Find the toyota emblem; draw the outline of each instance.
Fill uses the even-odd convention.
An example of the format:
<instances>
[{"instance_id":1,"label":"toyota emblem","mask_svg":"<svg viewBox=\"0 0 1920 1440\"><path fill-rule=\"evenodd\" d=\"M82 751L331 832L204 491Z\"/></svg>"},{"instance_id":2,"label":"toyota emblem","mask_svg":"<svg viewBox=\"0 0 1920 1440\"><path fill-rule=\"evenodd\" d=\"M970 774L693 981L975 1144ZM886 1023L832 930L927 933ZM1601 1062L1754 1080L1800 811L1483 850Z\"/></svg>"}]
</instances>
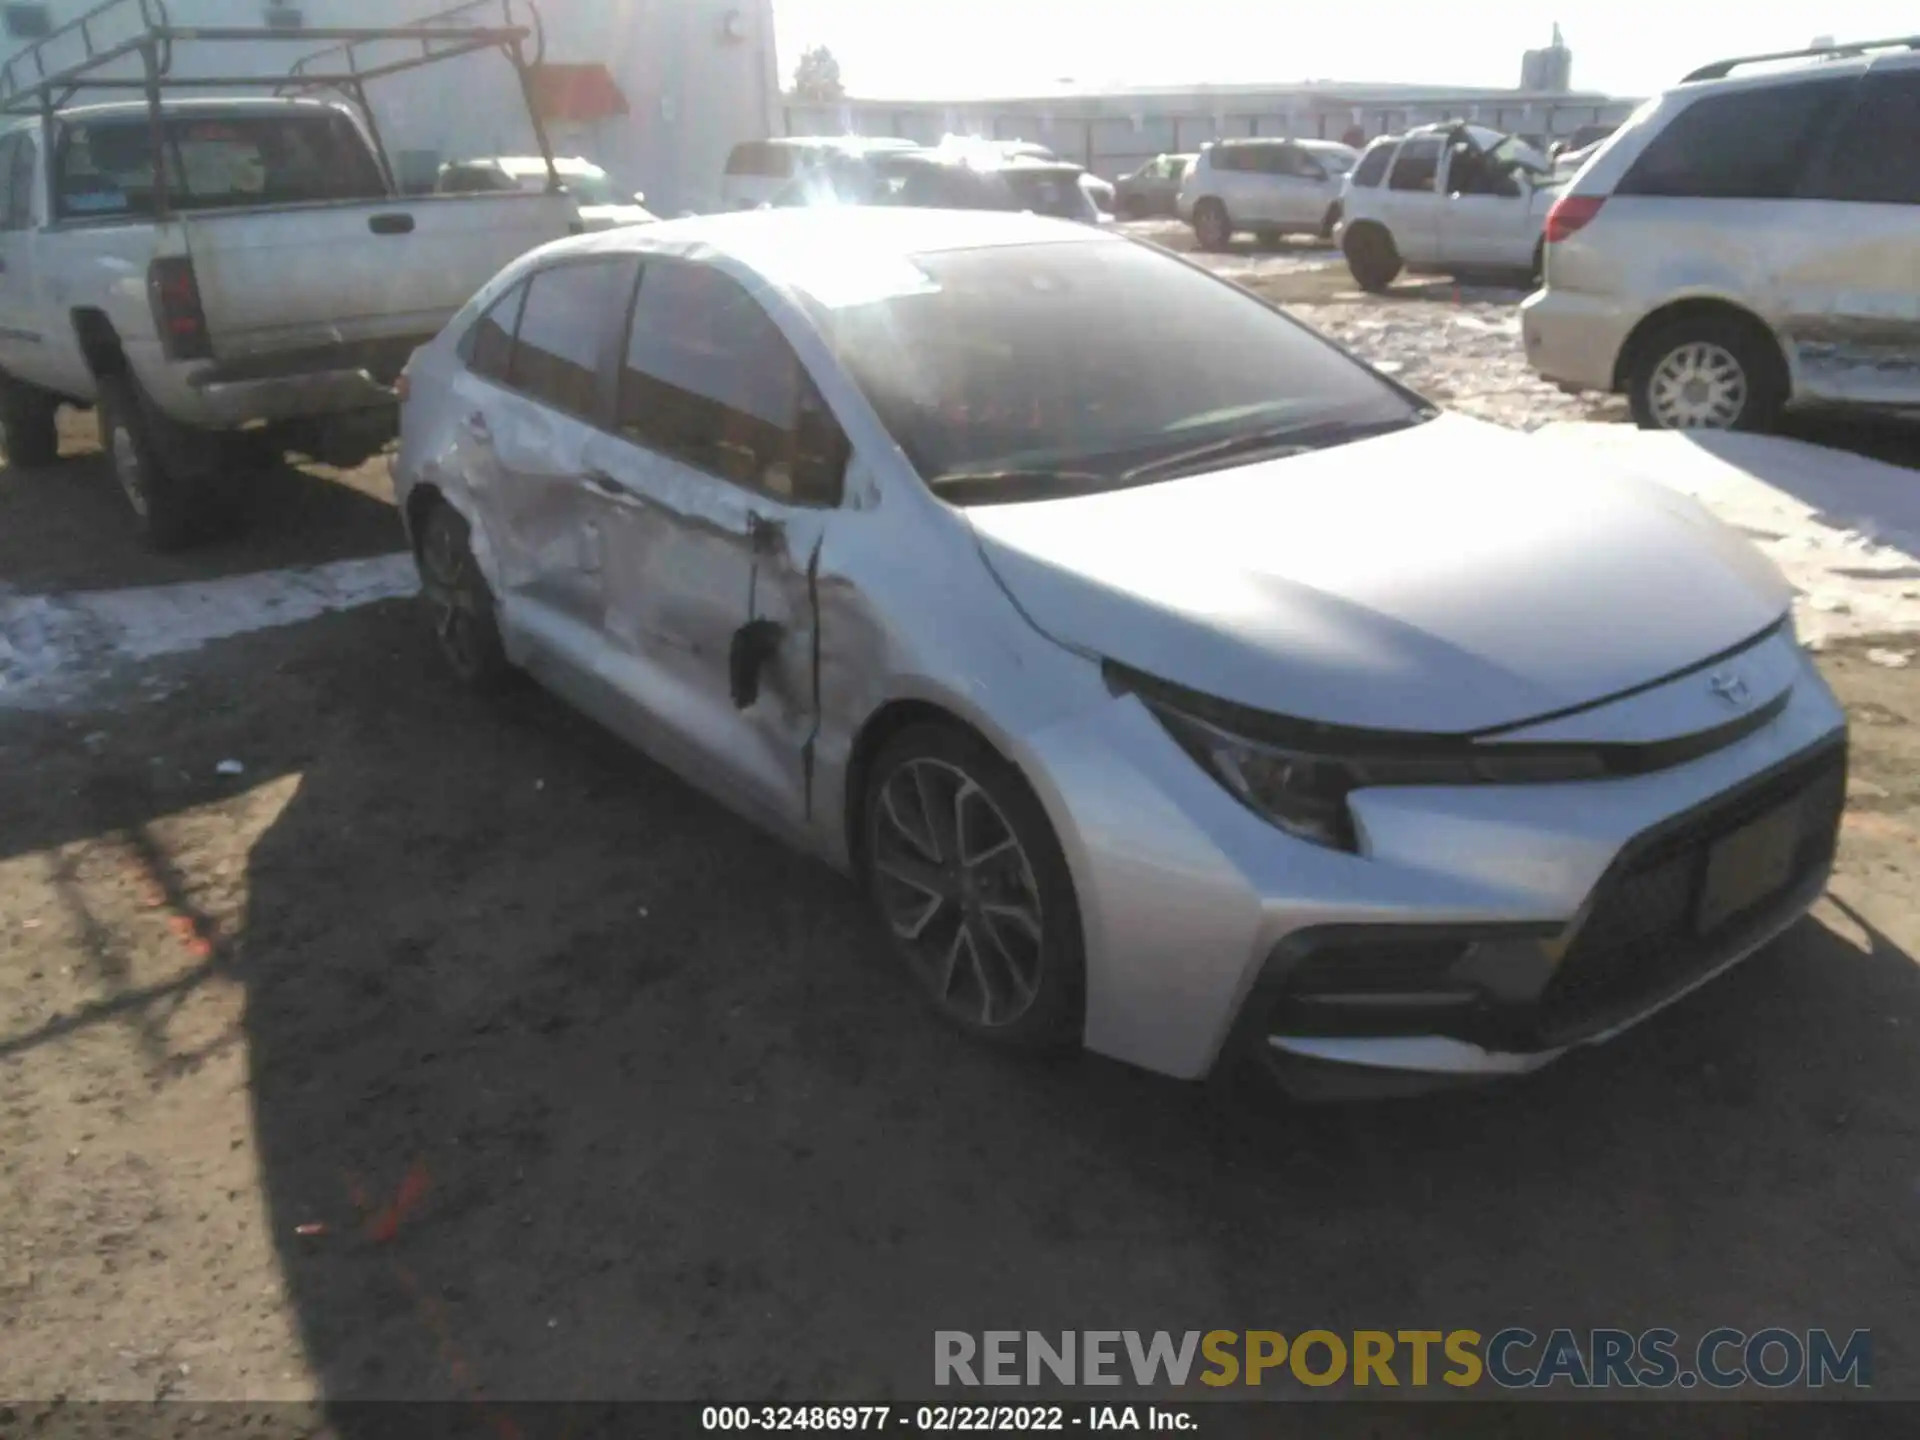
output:
<instances>
[{"instance_id":1,"label":"toyota emblem","mask_svg":"<svg viewBox=\"0 0 1920 1440\"><path fill-rule=\"evenodd\" d=\"M1749 700L1750 691L1746 681L1735 672L1717 672L1709 678L1709 688L1714 695L1730 706L1742 706Z\"/></svg>"}]
</instances>

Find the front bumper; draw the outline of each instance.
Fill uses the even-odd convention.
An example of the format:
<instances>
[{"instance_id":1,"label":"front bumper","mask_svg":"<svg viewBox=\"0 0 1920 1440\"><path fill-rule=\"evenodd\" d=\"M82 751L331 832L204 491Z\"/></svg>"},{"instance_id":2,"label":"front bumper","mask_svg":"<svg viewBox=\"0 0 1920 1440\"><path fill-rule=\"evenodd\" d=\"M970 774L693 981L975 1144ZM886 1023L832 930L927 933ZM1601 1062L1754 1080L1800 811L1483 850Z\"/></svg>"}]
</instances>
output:
<instances>
[{"instance_id":1,"label":"front bumper","mask_svg":"<svg viewBox=\"0 0 1920 1440\"><path fill-rule=\"evenodd\" d=\"M1085 1044L1095 1051L1184 1079L1252 1053L1279 1072L1337 1064L1381 1078L1421 1082L1522 1072L1618 1033L1759 948L1803 914L1824 887L1844 794L1845 718L1823 680L1789 633L1777 631L1734 658L1772 718L1728 745L1660 771L1589 782L1360 790L1350 800L1362 853L1355 855L1291 840L1229 797L1132 698L1037 736L1022 759L1056 824L1080 900L1087 957ZM1693 925L1706 856L1715 842L1798 795L1805 821L1791 867L1756 902L1701 930ZM1696 672L1514 737L1617 742L1699 732L1715 698ZM1342 991L1365 997L1355 1004L1324 1004Z\"/></svg>"},{"instance_id":2,"label":"front bumper","mask_svg":"<svg viewBox=\"0 0 1920 1440\"><path fill-rule=\"evenodd\" d=\"M1568 389L1609 393L1616 389L1615 374L1622 348L1640 314L1615 300L1551 287L1552 257L1548 257L1549 285L1529 296L1521 305L1521 329L1525 355L1530 365L1539 375Z\"/></svg>"}]
</instances>

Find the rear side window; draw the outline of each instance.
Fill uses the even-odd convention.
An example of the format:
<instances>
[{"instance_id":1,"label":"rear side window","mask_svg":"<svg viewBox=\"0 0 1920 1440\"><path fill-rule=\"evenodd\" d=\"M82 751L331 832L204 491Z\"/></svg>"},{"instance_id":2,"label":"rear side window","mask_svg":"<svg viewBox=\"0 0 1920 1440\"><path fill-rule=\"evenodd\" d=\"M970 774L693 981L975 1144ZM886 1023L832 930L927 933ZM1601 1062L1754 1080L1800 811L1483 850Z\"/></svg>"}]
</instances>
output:
<instances>
[{"instance_id":1,"label":"rear side window","mask_svg":"<svg viewBox=\"0 0 1920 1440\"><path fill-rule=\"evenodd\" d=\"M1442 146L1438 138L1421 138L1406 141L1401 147L1393 167L1389 187L1395 191L1432 192L1435 187Z\"/></svg>"},{"instance_id":2,"label":"rear side window","mask_svg":"<svg viewBox=\"0 0 1920 1440\"><path fill-rule=\"evenodd\" d=\"M1352 182L1355 186L1368 188L1377 187L1385 175L1395 149L1394 142L1378 143L1368 149L1353 172Z\"/></svg>"},{"instance_id":3,"label":"rear side window","mask_svg":"<svg viewBox=\"0 0 1920 1440\"><path fill-rule=\"evenodd\" d=\"M790 147L773 145L767 142L747 142L736 146L729 156L725 171L726 175L765 178L790 178L794 171L794 156Z\"/></svg>"},{"instance_id":4,"label":"rear side window","mask_svg":"<svg viewBox=\"0 0 1920 1440\"><path fill-rule=\"evenodd\" d=\"M1839 128L1823 163L1816 168L1802 192L1813 198L1873 204L1920 205L1920 68L1870 74L1861 86L1857 105Z\"/></svg>"},{"instance_id":5,"label":"rear side window","mask_svg":"<svg viewBox=\"0 0 1920 1440\"><path fill-rule=\"evenodd\" d=\"M250 206L384 198L386 183L361 134L343 114L320 109L304 113L177 117L165 121L165 174L170 206L178 211L201 211ZM59 143L57 170L60 213L64 216L152 215L156 190L153 142L146 118L74 123L65 128Z\"/></svg>"},{"instance_id":6,"label":"rear side window","mask_svg":"<svg viewBox=\"0 0 1920 1440\"><path fill-rule=\"evenodd\" d=\"M592 417L597 407L600 346L611 324L624 311L633 269L620 260L555 265L531 276L507 373L507 385L535 400L575 416Z\"/></svg>"},{"instance_id":7,"label":"rear side window","mask_svg":"<svg viewBox=\"0 0 1920 1440\"><path fill-rule=\"evenodd\" d=\"M506 383L515 335L528 284L523 280L494 302L473 325L462 340L458 353L472 372L497 383Z\"/></svg>"},{"instance_id":8,"label":"rear side window","mask_svg":"<svg viewBox=\"0 0 1920 1440\"><path fill-rule=\"evenodd\" d=\"M1619 195L1724 199L1785 199L1794 194L1806 161L1834 115L1854 90L1854 80L1837 78L1702 96L1676 115L1649 143L1616 188Z\"/></svg>"}]
</instances>

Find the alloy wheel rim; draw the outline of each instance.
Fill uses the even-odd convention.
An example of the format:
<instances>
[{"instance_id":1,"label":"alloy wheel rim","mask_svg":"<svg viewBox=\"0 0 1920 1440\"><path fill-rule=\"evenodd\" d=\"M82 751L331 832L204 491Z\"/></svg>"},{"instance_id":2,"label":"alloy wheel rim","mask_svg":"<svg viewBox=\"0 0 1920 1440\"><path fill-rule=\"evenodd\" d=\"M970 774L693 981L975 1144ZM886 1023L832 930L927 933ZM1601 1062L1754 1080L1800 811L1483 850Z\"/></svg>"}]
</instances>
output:
<instances>
[{"instance_id":1,"label":"alloy wheel rim","mask_svg":"<svg viewBox=\"0 0 1920 1440\"><path fill-rule=\"evenodd\" d=\"M1033 1007L1041 986L1045 951L1042 909L1033 867L1010 821L988 793L957 765L920 757L902 764L888 776L878 795L871 839L871 861L880 908L920 979L943 1009L966 1021L991 1029L1013 1024Z\"/></svg>"},{"instance_id":2,"label":"alloy wheel rim","mask_svg":"<svg viewBox=\"0 0 1920 1440\"><path fill-rule=\"evenodd\" d=\"M123 425L114 426L111 437L112 462L117 480L136 515L143 519L149 514L149 504L142 461L137 447L129 430Z\"/></svg>"},{"instance_id":3,"label":"alloy wheel rim","mask_svg":"<svg viewBox=\"0 0 1920 1440\"><path fill-rule=\"evenodd\" d=\"M1731 428L1745 407L1749 390L1748 379L1738 359L1724 347L1708 342L1691 342L1672 349L1654 368L1649 384L1649 409L1660 428Z\"/></svg>"},{"instance_id":4,"label":"alloy wheel rim","mask_svg":"<svg viewBox=\"0 0 1920 1440\"><path fill-rule=\"evenodd\" d=\"M425 591L431 608L436 638L450 664L463 677L478 670L479 638L476 604L469 581L469 560L446 525L435 525L425 547Z\"/></svg>"}]
</instances>

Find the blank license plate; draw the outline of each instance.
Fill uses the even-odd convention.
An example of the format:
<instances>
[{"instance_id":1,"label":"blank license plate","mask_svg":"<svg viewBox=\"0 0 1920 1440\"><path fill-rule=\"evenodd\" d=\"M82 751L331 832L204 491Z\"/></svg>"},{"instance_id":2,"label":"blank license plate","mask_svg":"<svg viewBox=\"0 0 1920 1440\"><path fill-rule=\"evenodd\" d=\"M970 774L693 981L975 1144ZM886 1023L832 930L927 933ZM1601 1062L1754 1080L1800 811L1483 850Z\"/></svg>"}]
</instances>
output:
<instances>
[{"instance_id":1,"label":"blank license plate","mask_svg":"<svg viewBox=\"0 0 1920 1440\"><path fill-rule=\"evenodd\" d=\"M1717 842L1709 852L1705 878L1695 916L1696 930L1704 935L1782 890L1792 877L1800 836L1800 806L1793 802L1775 810Z\"/></svg>"}]
</instances>

